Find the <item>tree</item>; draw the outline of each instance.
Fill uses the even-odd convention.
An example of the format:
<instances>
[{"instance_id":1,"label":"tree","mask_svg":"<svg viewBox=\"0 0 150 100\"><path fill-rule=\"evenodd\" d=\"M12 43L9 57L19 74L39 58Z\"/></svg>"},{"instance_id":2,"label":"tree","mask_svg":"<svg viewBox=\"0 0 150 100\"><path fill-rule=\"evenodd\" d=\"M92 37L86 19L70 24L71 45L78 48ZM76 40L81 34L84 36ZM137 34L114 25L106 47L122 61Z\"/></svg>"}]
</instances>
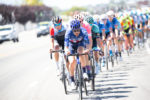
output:
<instances>
[{"instance_id":1,"label":"tree","mask_svg":"<svg viewBox=\"0 0 150 100\"><path fill-rule=\"evenodd\" d=\"M32 6L39 5L43 5L42 1L40 0L25 0L25 4L28 5Z\"/></svg>"},{"instance_id":2,"label":"tree","mask_svg":"<svg viewBox=\"0 0 150 100\"><path fill-rule=\"evenodd\" d=\"M79 7L75 6L70 9L66 11L62 12L62 14L67 15L72 15L73 13L77 13L81 11L86 11L87 9L83 7Z\"/></svg>"}]
</instances>

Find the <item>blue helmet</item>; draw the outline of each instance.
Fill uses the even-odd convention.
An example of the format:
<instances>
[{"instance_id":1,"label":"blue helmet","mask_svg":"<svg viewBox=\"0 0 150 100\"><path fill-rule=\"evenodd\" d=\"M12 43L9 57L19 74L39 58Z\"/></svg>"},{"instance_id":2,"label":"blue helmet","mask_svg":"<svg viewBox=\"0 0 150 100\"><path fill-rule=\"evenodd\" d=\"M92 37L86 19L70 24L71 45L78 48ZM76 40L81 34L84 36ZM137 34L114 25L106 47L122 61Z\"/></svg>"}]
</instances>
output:
<instances>
[{"instance_id":1,"label":"blue helmet","mask_svg":"<svg viewBox=\"0 0 150 100\"><path fill-rule=\"evenodd\" d=\"M80 21L75 19L73 19L70 23L70 24L71 29L75 30L73 29L79 29L80 27Z\"/></svg>"}]
</instances>

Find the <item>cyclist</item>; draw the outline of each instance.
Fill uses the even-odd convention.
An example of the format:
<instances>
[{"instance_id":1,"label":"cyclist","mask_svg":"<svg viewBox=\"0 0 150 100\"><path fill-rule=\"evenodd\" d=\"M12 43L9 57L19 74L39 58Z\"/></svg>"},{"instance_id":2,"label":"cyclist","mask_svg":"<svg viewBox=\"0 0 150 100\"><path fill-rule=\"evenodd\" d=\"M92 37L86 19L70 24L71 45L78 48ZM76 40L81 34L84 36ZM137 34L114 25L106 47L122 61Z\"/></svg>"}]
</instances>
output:
<instances>
[{"instance_id":1,"label":"cyclist","mask_svg":"<svg viewBox=\"0 0 150 100\"><path fill-rule=\"evenodd\" d=\"M103 40L107 40L106 41L110 38L110 34L112 31L112 27L110 21L108 20L108 16L106 14L102 14L101 16L101 20L104 25L105 30L105 34L103 36ZM102 66L104 67L105 65L105 55L103 58ZM108 49L109 51L109 47L108 45ZM109 43L108 44L109 46Z\"/></svg>"},{"instance_id":2,"label":"cyclist","mask_svg":"<svg viewBox=\"0 0 150 100\"><path fill-rule=\"evenodd\" d=\"M99 31L100 35L101 38L100 39L100 44L102 48L103 52L104 50L102 43L102 36L104 36L105 32L105 28L103 23L102 22L101 20L100 22L100 16L96 15L94 17L94 24L96 24L99 28L100 33Z\"/></svg>"},{"instance_id":3,"label":"cyclist","mask_svg":"<svg viewBox=\"0 0 150 100\"><path fill-rule=\"evenodd\" d=\"M64 49L64 39L66 31L66 27L65 29L64 25L62 25L62 18L59 16L55 16L52 20L53 23L53 27L50 28L50 38L51 36L50 40L50 44L51 42L50 47L50 52L52 52L52 50L59 50L61 46L62 49ZM61 69L59 65L59 54L57 51L56 53L54 53L55 62L56 62L57 69L56 72L57 70L57 75L60 75L61 71Z\"/></svg>"},{"instance_id":4,"label":"cyclist","mask_svg":"<svg viewBox=\"0 0 150 100\"><path fill-rule=\"evenodd\" d=\"M121 51L120 50L121 46L121 42L118 41L120 33L120 26L119 28L120 24L120 23L117 19L114 12L113 11L109 11L108 13L107 11L108 18L111 24L112 28L112 30L111 34L112 32L111 39L109 44L112 48L112 43L114 43L114 48L115 50L114 51L117 56L118 54L118 50L121 58Z\"/></svg>"},{"instance_id":5,"label":"cyclist","mask_svg":"<svg viewBox=\"0 0 150 100\"><path fill-rule=\"evenodd\" d=\"M79 13L81 14L78 14L74 15L74 19L76 19L80 21L80 23L81 27L85 28L88 34L89 42L89 47L86 47L89 48L91 49L92 47L92 42L91 33L91 29L90 25L86 22L85 23L83 14ZM91 75L90 74L90 70L91 68L88 55L85 55L86 64L87 72L89 78L89 80ZM85 48L85 49L86 49L86 48Z\"/></svg>"},{"instance_id":6,"label":"cyclist","mask_svg":"<svg viewBox=\"0 0 150 100\"><path fill-rule=\"evenodd\" d=\"M85 44L86 45L89 45L89 41L88 37L87 32L85 29L80 26L80 21L75 19L71 21L70 25L70 29L66 31L68 32L66 33L65 38L65 51L67 55L77 53L75 52L82 53L88 53L89 51L88 47L85 51L84 48L85 48ZM70 62L70 67L69 65L70 70L71 82L72 89L76 88L75 87L74 73L76 65L76 62L75 57L71 56L69 60ZM83 78L86 79L88 78L88 76L86 72L86 69L85 56L81 56L79 57L80 59L81 64L83 71ZM87 47L89 46L86 46Z\"/></svg>"},{"instance_id":7,"label":"cyclist","mask_svg":"<svg viewBox=\"0 0 150 100\"><path fill-rule=\"evenodd\" d=\"M130 51L133 47L131 42L132 40L132 36L130 34L130 22L127 17L128 16L125 16L122 18L121 25L124 35L125 41L125 49L128 50L129 49Z\"/></svg>"},{"instance_id":8,"label":"cyclist","mask_svg":"<svg viewBox=\"0 0 150 100\"><path fill-rule=\"evenodd\" d=\"M94 20L92 16L88 16L87 15L86 20L89 24L91 26L92 40L92 49L94 49L92 50L97 49L97 45L100 49L101 48L100 41L100 33L99 28L95 23L94 25ZM94 51L94 56L96 61L95 62L96 67L95 72L97 74L98 74L100 70L100 66L98 64L99 56L98 51Z\"/></svg>"}]
</instances>

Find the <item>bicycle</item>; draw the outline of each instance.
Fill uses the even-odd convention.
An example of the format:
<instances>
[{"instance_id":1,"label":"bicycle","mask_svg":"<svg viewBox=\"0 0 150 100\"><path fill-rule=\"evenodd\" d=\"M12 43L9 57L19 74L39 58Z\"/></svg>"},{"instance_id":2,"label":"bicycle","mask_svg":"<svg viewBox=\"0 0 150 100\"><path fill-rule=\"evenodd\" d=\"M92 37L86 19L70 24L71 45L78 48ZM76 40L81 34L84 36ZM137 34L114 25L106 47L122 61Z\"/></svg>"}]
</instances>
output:
<instances>
[{"instance_id":1,"label":"bicycle","mask_svg":"<svg viewBox=\"0 0 150 100\"><path fill-rule=\"evenodd\" d=\"M92 90L95 91L95 75L96 77L95 70L95 61L93 53L94 51L98 51L100 56L104 54L103 53L101 50L97 49L94 49L90 51L89 57L91 69L91 81L92 79L91 86ZM100 63L100 70L101 68L101 59L99 59Z\"/></svg>"},{"instance_id":2,"label":"bicycle","mask_svg":"<svg viewBox=\"0 0 150 100\"><path fill-rule=\"evenodd\" d=\"M67 70L65 66L64 60L65 54L64 50L55 50L57 51L53 51L50 53L50 57L52 60L52 53L58 52L62 55L60 55L62 59L61 64L61 69L62 67L61 71L62 71L61 75L61 79L64 86L65 94L67 94L67 80L69 84L69 80L67 78L67 73L66 75L67 71Z\"/></svg>"},{"instance_id":3,"label":"bicycle","mask_svg":"<svg viewBox=\"0 0 150 100\"><path fill-rule=\"evenodd\" d=\"M82 56L82 55L87 55L87 53L82 53L82 54L79 54L79 53L69 54L69 55L67 55L67 62L68 62L68 58L69 56L75 56L76 57L77 65L76 65L76 69L75 69L75 85L76 85L76 90L78 89L79 90L79 99L82 100L82 87L84 87L86 95L88 95L88 92L87 93L86 80L83 80L83 72L82 72L81 64L79 60L79 56ZM79 89L78 89L79 88Z\"/></svg>"},{"instance_id":4,"label":"bicycle","mask_svg":"<svg viewBox=\"0 0 150 100\"><path fill-rule=\"evenodd\" d=\"M108 57L109 59L108 54L107 41L105 40L103 40L104 50L104 54L106 61L106 65L108 71Z\"/></svg>"}]
</instances>

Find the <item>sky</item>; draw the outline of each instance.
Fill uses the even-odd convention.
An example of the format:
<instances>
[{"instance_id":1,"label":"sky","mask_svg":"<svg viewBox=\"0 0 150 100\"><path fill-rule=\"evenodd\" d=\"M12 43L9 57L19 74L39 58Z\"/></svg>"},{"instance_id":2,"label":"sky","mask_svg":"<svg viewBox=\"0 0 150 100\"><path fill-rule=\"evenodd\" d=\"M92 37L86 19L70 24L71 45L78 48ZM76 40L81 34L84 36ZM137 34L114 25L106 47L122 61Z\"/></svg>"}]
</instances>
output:
<instances>
[{"instance_id":1,"label":"sky","mask_svg":"<svg viewBox=\"0 0 150 100\"><path fill-rule=\"evenodd\" d=\"M108 0L42 0L45 5L52 7L57 7L63 10L70 8L73 6L81 6L90 5L94 5L102 3L107 3L110 1ZM19 5L23 3L23 0L0 0L0 4L1 3L12 5Z\"/></svg>"},{"instance_id":2,"label":"sky","mask_svg":"<svg viewBox=\"0 0 150 100\"><path fill-rule=\"evenodd\" d=\"M94 5L102 3L107 3L110 1L108 0L55 0L55 3L54 0L43 0L44 3L49 6L54 6L58 7L62 9L67 9L72 7L73 6L81 6L90 5Z\"/></svg>"},{"instance_id":3,"label":"sky","mask_svg":"<svg viewBox=\"0 0 150 100\"><path fill-rule=\"evenodd\" d=\"M44 1L43 2L46 6L53 7L57 7L63 10L65 10L71 8L73 6L84 6L91 5L104 4L109 3L110 0L42 0L40 1ZM22 4L24 0L0 0L0 5L2 3L12 5L21 5ZM127 0L130 1L144 1L142 0ZM119 0L113 0L116 1L121 1Z\"/></svg>"}]
</instances>

